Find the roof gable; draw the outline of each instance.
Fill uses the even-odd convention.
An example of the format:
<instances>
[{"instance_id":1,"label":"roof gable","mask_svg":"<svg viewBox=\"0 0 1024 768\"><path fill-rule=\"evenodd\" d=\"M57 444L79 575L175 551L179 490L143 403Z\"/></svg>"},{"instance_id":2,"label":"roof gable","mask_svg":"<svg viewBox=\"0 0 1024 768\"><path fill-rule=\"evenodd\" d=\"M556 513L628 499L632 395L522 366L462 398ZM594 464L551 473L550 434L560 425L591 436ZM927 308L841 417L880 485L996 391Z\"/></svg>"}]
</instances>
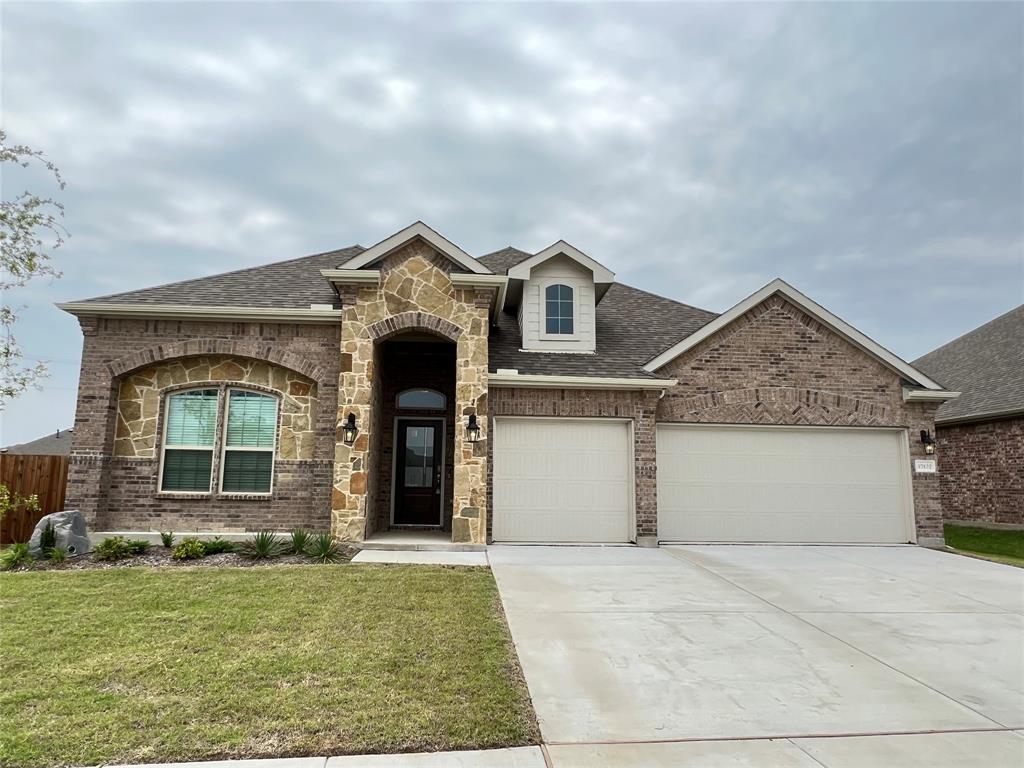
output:
<instances>
[{"instance_id":1,"label":"roof gable","mask_svg":"<svg viewBox=\"0 0 1024 768\"><path fill-rule=\"evenodd\" d=\"M370 266L414 240L419 239L426 242L448 259L475 274L493 274L489 268L421 221L417 222L399 231L366 250L343 265L347 269L358 269Z\"/></svg>"},{"instance_id":2,"label":"roof gable","mask_svg":"<svg viewBox=\"0 0 1024 768\"><path fill-rule=\"evenodd\" d=\"M614 273L575 247L563 240L560 240L531 257L516 264L508 269L509 278L525 280L529 279L532 269L549 260L558 256L563 255L583 266L593 273L595 283L610 284L614 282Z\"/></svg>"},{"instance_id":3,"label":"roof gable","mask_svg":"<svg viewBox=\"0 0 1024 768\"><path fill-rule=\"evenodd\" d=\"M809 298L782 280L777 278L692 334L678 342L644 364L644 371L653 372L708 338L772 296L778 294L854 345L860 348L912 383L929 390L942 391L942 386Z\"/></svg>"}]
</instances>

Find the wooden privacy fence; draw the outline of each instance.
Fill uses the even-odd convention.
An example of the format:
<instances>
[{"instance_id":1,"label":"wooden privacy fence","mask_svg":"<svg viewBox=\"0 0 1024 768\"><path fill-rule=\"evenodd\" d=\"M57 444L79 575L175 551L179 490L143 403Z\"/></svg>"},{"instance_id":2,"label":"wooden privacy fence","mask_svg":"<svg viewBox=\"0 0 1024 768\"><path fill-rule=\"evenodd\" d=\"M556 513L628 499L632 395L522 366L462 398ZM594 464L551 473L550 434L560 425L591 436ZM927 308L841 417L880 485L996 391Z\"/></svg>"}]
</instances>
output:
<instances>
[{"instance_id":1,"label":"wooden privacy fence","mask_svg":"<svg viewBox=\"0 0 1024 768\"><path fill-rule=\"evenodd\" d=\"M68 456L53 455L0 454L0 484L6 485L10 491L24 496L37 495L40 503L39 511L16 510L7 513L0 522L0 544L27 541L39 519L49 513L62 510L64 505L68 471Z\"/></svg>"}]
</instances>

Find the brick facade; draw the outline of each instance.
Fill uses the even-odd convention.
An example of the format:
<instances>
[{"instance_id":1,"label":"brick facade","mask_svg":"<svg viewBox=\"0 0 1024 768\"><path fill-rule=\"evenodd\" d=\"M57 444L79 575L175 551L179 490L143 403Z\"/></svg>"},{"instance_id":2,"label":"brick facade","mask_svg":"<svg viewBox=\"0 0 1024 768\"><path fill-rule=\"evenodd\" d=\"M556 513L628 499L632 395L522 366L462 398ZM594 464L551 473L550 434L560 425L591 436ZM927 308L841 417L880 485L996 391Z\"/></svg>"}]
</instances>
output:
<instances>
[{"instance_id":1,"label":"brick facade","mask_svg":"<svg viewBox=\"0 0 1024 768\"><path fill-rule=\"evenodd\" d=\"M972 523L976 522L1024 526L1024 417L957 425L939 426L937 430L938 447L937 452L942 472L939 483L945 520Z\"/></svg>"},{"instance_id":2,"label":"brick facade","mask_svg":"<svg viewBox=\"0 0 1024 768\"><path fill-rule=\"evenodd\" d=\"M84 340L76 417L69 471L67 508L82 510L91 529L255 530L262 528L285 529L299 525L324 531L329 525L329 499L334 440L340 329L335 325L82 318ZM167 373L156 388L161 394L153 405L158 413L147 418L161 418L164 390L182 385L169 371L177 365L203 358L222 361L234 359L241 368L259 378L264 369L286 371L284 380L305 381L327 407L311 406L312 444L303 446L300 458L275 461L274 494L270 497L200 494L169 497L157 494L158 453L144 443L157 429L140 431L142 456L115 455L115 432L121 383L147 368ZM266 389L273 390L273 381L268 377Z\"/></svg>"},{"instance_id":3,"label":"brick facade","mask_svg":"<svg viewBox=\"0 0 1024 768\"><path fill-rule=\"evenodd\" d=\"M654 416L658 397L658 392L613 391L603 390L502 388L492 387L489 394L491 406L488 432L493 435L493 416L535 416L628 418L633 422L633 434L636 535L637 541L651 542L657 535L657 496ZM491 539L493 499L493 461L488 457L488 539Z\"/></svg>"},{"instance_id":4,"label":"brick facade","mask_svg":"<svg viewBox=\"0 0 1024 768\"><path fill-rule=\"evenodd\" d=\"M903 403L901 377L781 297L774 295L657 371L660 376L675 378L680 382L657 404L657 422L893 427L909 429L910 460L927 457L917 436L922 428L934 432L935 403ZM936 544L942 541L942 516L938 474L916 474L911 477L918 539L923 543Z\"/></svg>"}]
</instances>

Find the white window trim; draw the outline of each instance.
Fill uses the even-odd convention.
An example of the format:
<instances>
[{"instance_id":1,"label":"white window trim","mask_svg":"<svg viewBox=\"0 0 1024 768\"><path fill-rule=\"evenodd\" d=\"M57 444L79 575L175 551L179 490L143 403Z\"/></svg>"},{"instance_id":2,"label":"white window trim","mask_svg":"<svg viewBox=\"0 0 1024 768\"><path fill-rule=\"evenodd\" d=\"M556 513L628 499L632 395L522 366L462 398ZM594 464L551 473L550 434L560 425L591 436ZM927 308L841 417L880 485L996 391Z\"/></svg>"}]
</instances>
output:
<instances>
[{"instance_id":1,"label":"white window trim","mask_svg":"<svg viewBox=\"0 0 1024 768\"><path fill-rule=\"evenodd\" d=\"M185 495L203 494L208 495L212 492L214 468L214 460L217 456L216 449L216 425L214 444L207 446L188 446L184 445L166 446L166 434L169 422L169 405L172 397L190 392L204 391L212 389L216 390L218 399L216 412L219 416L221 405L221 389L217 387L205 386L198 386L166 393L163 398L163 423L161 431L160 458L158 469L158 493L162 494ZM163 473L166 451L173 450L208 450L211 454L211 467L210 476L206 490L164 490L163 485Z\"/></svg>"},{"instance_id":2,"label":"white window trim","mask_svg":"<svg viewBox=\"0 0 1024 768\"><path fill-rule=\"evenodd\" d=\"M221 428L218 474L218 494L225 496L272 496L274 488L274 478L277 458L276 453L278 438L280 415L281 398L274 394L254 389L249 389L242 387L226 387L224 396L223 421ZM259 395L272 398L275 402L274 429L274 439L272 448L264 448L248 446L227 447L227 430L229 418L230 402L230 395L232 391L243 392L252 392ZM224 477L225 457L227 450L243 452L271 452L271 473L269 490L265 492L247 491L224 491L223 487Z\"/></svg>"},{"instance_id":3,"label":"white window trim","mask_svg":"<svg viewBox=\"0 0 1024 768\"><path fill-rule=\"evenodd\" d=\"M580 329L580 298L582 291L581 281L571 278L561 278L553 277L538 281L539 320L538 339L548 341L556 341L577 342L582 340ZM573 293L573 334L555 334L546 332L547 317L546 294L548 288L555 285L563 285L571 289Z\"/></svg>"}]
</instances>

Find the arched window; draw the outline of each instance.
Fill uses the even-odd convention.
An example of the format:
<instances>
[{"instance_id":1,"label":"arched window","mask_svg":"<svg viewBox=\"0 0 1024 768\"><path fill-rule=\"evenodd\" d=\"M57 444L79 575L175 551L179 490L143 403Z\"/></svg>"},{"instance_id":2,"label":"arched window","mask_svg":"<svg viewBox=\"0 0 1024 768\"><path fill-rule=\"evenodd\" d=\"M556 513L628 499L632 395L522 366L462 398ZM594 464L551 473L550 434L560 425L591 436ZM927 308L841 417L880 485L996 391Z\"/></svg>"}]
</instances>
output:
<instances>
[{"instance_id":1,"label":"arched window","mask_svg":"<svg viewBox=\"0 0 1024 768\"><path fill-rule=\"evenodd\" d=\"M554 284L546 287L545 292L545 332L549 334L570 335L574 334L574 293L572 287L562 284Z\"/></svg>"},{"instance_id":2,"label":"arched window","mask_svg":"<svg viewBox=\"0 0 1024 768\"><path fill-rule=\"evenodd\" d=\"M397 402L398 409L417 409L444 410L446 403L446 398L442 393L429 389L410 389L402 392L398 395Z\"/></svg>"},{"instance_id":3,"label":"arched window","mask_svg":"<svg viewBox=\"0 0 1024 768\"><path fill-rule=\"evenodd\" d=\"M215 454L220 454L218 487L221 493L267 494L271 492L277 428L278 397L245 389L226 388L223 416L219 407L222 388L207 388L175 392L166 397L160 488L161 492L210 493Z\"/></svg>"}]
</instances>

